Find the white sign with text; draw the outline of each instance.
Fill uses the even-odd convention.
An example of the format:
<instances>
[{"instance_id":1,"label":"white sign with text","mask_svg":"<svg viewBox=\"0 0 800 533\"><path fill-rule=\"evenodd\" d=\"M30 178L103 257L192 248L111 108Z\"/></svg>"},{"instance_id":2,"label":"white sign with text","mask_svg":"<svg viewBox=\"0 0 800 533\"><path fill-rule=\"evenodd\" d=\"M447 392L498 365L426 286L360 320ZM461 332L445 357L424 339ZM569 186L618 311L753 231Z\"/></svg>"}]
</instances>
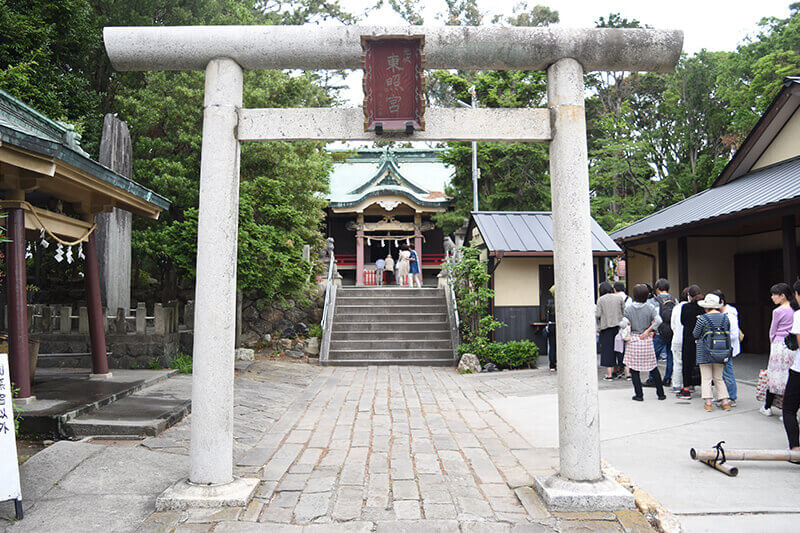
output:
<instances>
[{"instance_id":1,"label":"white sign with text","mask_svg":"<svg viewBox=\"0 0 800 533\"><path fill-rule=\"evenodd\" d=\"M16 443L15 436L14 415L9 367L8 362L8 354L0 353L0 501L21 499L21 493Z\"/></svg>"}]
</instances>

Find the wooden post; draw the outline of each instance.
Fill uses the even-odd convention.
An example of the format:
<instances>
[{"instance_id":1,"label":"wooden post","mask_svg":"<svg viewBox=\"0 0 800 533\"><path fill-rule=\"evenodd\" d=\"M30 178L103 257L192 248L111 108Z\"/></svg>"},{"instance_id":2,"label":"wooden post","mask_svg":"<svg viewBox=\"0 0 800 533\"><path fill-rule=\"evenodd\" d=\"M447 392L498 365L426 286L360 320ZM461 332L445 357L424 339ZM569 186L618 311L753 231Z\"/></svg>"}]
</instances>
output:
<instances>
[{"instance_id":1,"label":"wooden post","mask_svg":"<svg viewBox=\"0 0 800 533\"><path fill-rule=\"evenodd\" d=\"M658 278L668 279L668 268L667 245L667 241L658 241Z\"/></svg>"},{"instance_id":2,"label":"wooden post","mask_svg":"<svg viewBox=\"0 0 800 533\"><path fill-rule=\"evenodd\" d=\"M678 294L689 285L688 260L688 246L687 237L680 237L678 240L678 277L679 285L673 293Z\"/></svg>"},{"instance_id":3,"label":"wooden post","mask_svg":"<svg viewBox=\"0 0 800 533\"><path fill-rule=\"evenodd\" d=\"M782 218L783 263L783 268L784 280L791 286L797 278L798 274L797 248L795 230L795 219L794 215L787 215Z\"/></svg>"},{"instance_id":4,"label":"wooden post","mask_svg":"<svg viewBox=\"0 0 800 533\"><path fill-rule=\"evenodd\" d=\"M357 238L356 247L356 286L364 286L364 232L363 228L364 218L363 214L358 214L358 220L359 228L357 231L356 240Z\"/></svg>"},{"instance_id":5,"label":"wooden post","mask_svg":"<svg viewBox=\"0 0 800 533\"><path fill-rule=\"evenodd\" d=\"M415 234L421 235L414 238L414 245L420 272L420 277L424 279L423 266L423 256L421 230L421 216L418 212L414 216Z\"/></svg>"},{"instance_id":6,"label":"wooden post","mask_svg":"<svg viewBox=\"0 0 800 533\"><path fill-rule=\"evenodd\" d=\"M92 377L111 377L108 368L106 342L105 336L102 305L101 301L96 240L93 232L88 238L85 247L85 267L84 272L87 297L89 325L89 331L91 343L92 361Z\"/></svg>"},{"instance_id":7,"label":"wooden post","mask_svg":"<svg viewBox=\"0 0 800 533\"><path fill-rule=\"evenodd\" d=\"M24 231L25 225L25 215L22 208L9 208L7 217L8 235L9 241L6 248L8 305L9 343L9 353L11 380L15 387L19 389L17 397L23 399L31 397L31 390L28 348L28 315L26 290L25 239Z\"/></svg>"}]
</instances>

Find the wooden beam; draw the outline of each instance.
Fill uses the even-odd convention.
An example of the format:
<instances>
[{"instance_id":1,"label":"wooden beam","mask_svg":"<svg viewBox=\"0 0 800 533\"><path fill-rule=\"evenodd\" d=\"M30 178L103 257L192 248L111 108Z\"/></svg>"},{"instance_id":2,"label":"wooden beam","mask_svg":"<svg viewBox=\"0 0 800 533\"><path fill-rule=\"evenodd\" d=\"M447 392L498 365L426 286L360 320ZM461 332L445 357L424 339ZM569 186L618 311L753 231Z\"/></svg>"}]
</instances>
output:
<instances>
[{"instance_id":1,"label":"wooden beam","mask_svg":"<svg viewBox=\"0 0 800 533\"><path fill-rule=\"evenodd\" d=\"M53 177L55 173L56 167L55 158L45 156L7 145L0 149L0 162L45 176Z\"/></svg>"},{"instance_id":2,"label":"wooden beam","mask_svg":"<svg viewBox=\"0 0 800 533\"><path fill-rule=\"evenodd\" d=\"M784 280L791 286L797 278L798 274L798 266L797 248L795 228L795 219L794 215L787 215L782 218L783 267Z\"/></svg>"},{"instance_id":3,"label":"wooden beam","mask_svg":"<svg viewBox=\"0 0 800 533\"><path fill-rule=\"evenodd\" d=\"M667 242L662 240L658 242L658 277L666 279L668 278L668 269L667 246Z\"/></svg>"},{"instance_id":4,"label":"wooden beam","mask_svg":"<svg viewBox=\"0 0 800 533\"><path fill-rule=\"evenodd\" d=\"M688 245L687 238L686 236L678 238L678 276L679 286L674 293L678 294L689 285L688 262Z\"/></svg>"}]
</instances>

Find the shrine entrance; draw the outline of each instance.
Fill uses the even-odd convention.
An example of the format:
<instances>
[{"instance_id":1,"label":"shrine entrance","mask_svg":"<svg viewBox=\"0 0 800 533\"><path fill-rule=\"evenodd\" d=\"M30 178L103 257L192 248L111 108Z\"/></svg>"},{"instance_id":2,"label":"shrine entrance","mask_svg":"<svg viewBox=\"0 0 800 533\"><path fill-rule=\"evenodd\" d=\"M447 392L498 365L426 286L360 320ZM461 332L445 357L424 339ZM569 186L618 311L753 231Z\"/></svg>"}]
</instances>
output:
<instances>
[{"instance_id":1,"label":"shrine entrance","mask_svg":"<svg viewBox=\"0 0 800 533\"><path fill-rule=\"evenodd\" d=\"M400 138L412 140L549 142L553 221L555 287L567 298L557 298L558 332L559 474L535 479L535 487L547 505L560 510L592 510L632 508L633 496L601 471L588 167L584 97L584 73L590 71L670 71L679 62L683 32L648 29L501 27L407 27L305 26L169 27L104 28L104 41L113 66L119 70L202 70L206 71L198 230L194 358L189 479L176 484L157 499L157 510L247 504L259 480L233 477L233 396L239 170L240 142L266 140L379 140L383 131L405 126ZM423 122L382 123L380 113L395 113L398 94L385 90L373 116L366 116L363 108L271 109L242 109L243 69L364 69L363 40L390 36L420 39L426 44L420 68L478 70L547 70L547 109L427 109Z\"/></svg>"},{"instance_id":2,"label":"shrine entrance","mask_svg":"<svg viewBox=\"0 0 800 533\"><path fill-rule=\"evenodd\" d=\"M333 238L338 271L342 276L342 285L359 286L385 285L395 280L387 273L383 273L383 284L378 278L376 262L391 256L394 262L398 259L400 245L412 245L421 261L423 276L428 285L436 285L444 256L443 233L432 221L432 215L448 210L451 200L443 192L453 170L439 160L441 149L359 149L355 155L335 165L331 177L329 203L326 224L328 237Z\"/></svg>"}]
</instances>

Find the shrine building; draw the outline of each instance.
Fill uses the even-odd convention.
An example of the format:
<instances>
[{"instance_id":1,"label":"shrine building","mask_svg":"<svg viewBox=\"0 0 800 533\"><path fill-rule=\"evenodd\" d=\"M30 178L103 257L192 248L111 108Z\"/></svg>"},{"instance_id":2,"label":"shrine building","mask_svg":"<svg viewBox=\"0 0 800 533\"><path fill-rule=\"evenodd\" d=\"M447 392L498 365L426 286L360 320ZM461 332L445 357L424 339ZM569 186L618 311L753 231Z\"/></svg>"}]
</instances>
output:
<instances>
[{"instance_id":1,"label":"shrine building","mask_svg":"<svg viewBox=\"0 0 800 533\"><path fill-rule=\"evenodd\" d=\"M376 261L389 255L396 261L402 244L413 245L422 264L423 280L426 285L435 285L444 255L443 233L432 221L432 215L446 211L452 200L443 193L453 174L453 169L440 160L441 149L378 149L358 149L352 156L336 164L330 178L330 191L326 222L326 237L334 239L334 252L338 269L344 285L366 286L377 285L376 272Z\"/></svg>"}]
</instances>

